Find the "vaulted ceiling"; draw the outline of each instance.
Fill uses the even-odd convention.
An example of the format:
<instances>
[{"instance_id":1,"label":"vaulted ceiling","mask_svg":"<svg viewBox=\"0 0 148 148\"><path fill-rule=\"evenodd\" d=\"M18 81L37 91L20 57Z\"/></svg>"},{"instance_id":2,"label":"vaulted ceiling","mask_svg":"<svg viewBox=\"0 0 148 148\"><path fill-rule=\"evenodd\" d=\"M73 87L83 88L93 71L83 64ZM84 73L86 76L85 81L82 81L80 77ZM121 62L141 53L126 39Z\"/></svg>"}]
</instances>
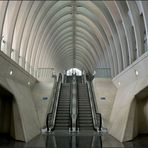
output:
<instances>
[{"instance_id":1,"label":"vaulted ceiling","mask_svg":"<svg viewBox=\"0 0 148 148\"><path fill-rule=\"evenodd\" d=\"M36 69L41 68L53 68L59 72L74 67L92 72L97 68L111 68L111 72L112 76L115 76L132 63L144 53L147 51L148 21L148 1L69 1L65 1L0 1L0 26L1 46L1 50L14 60L16 62L30 73L34 75Z\"/></svg>"}]
</instances>

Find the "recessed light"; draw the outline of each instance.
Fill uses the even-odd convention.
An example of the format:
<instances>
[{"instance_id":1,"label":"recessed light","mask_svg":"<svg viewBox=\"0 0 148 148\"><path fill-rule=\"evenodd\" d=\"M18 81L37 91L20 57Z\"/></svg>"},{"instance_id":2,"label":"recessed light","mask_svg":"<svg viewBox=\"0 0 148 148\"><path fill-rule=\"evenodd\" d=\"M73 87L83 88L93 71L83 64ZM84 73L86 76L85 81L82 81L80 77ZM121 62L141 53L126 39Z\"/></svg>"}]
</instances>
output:
<instances>
[{"instance_id":1,"label":"recessed light","mask_svg":"<svg viewBox=\"0 0 148 148\"><path fill-rule=\"evenodd\" d=\"M140 75L139 74L139 73L136 69L135 72L136 76Z\"/></svg>"},{"instance_id":2,"label":"recessed light","mask_svg":"<svg viewBox=\"0 0 148 148\"><path fill-rule=\"evenodd\" d=\"M9 74L12 75L13 73L12 69Z\"/></svg>"}]
</instances>

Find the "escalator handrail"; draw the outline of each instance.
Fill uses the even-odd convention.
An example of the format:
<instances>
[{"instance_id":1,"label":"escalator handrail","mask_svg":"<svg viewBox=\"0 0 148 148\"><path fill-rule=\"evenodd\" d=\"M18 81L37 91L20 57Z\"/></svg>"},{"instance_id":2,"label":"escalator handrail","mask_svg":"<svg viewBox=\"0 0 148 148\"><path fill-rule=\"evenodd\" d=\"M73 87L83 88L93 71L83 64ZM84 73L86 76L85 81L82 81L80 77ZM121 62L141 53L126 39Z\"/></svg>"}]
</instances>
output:
<instances>
[{"instance_id":1,"label":"escalator handrail","mask_svg":"<svg viewBox=\"0 0 148 148\"><path fill-rule=\"evenodd\" d=\"M102 130L101 129L100 125L101 127L102 125L102 121L101 114L99 113L96 114L95 104L94 103L91 89L90 86L91 88L90 83L91 82L87 82L87 85L89 97L91 107L93 120L94 128L98 131ZM100 116L100 119L101 121L99 125L98 124L97 114L101 115Z\"/></svg>"},{"instance_id":2,"label":"escalator handrail","mask_svg":"<svg viewBox=\"0 0 148 148\"><path fill-rule=\"evenodd\" d=\"M97 107L96 96L95 96L94 88L92 84L92 81L89 81L89 84L90 84L90 90L92 95L92 101L93 101L94 107L95 109L96 116L97 118L96 118L96 125L97 125L97 127L99 127L99 131L101 131L101 128L102 128L102 116L101 116L101 113L99 113L99 111L98 111L98 106ZM99 116L99 119L98 119L98 116ZM99 122L99 123L98 123ZM99 125L98 125L99 124Z\"/></svg>"},{"instance_id":3,"label":"escalator handrail","mask_svg":"<svg viewBox=\"0 0 148 148\"><path fill-rule=\"evenodd\" d=\"M87 86L89 98L90 101L91 111L93 119L94 128L96 129L95 122L95 117L96 119L94 107L92 101L92 97L90 91L90 89L89 82L86 83Z\"/></svg>"},{"instance_id":4,"label":"escalator handrail","mask_svg":"<svg viewBox=\"0 0 148 148\"><path fill-rule=\"evenodd\" d=\"M54 103L52 111L52 113L49 113L48 112L46 121L47 131L50 131L54 128L56 115L57 111L58 103L59 103L59 99L61 88L62 80L61 75L59 75L58 82L55 95L54 98ZM49 128L49 117L53 118L51 120L51 125Z\"/></svg>"}]
</instances>

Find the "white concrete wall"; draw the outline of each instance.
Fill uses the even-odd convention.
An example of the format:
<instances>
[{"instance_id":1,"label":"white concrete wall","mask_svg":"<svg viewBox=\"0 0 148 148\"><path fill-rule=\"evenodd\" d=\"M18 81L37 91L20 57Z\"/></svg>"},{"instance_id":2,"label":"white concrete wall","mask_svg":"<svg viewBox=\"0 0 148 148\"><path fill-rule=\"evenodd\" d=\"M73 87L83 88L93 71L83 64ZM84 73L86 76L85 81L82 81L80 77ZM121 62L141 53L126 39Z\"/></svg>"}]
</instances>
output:
<instances>
[{"instance_id":1,"label":"white concrete wall","mask_svg":"<svg viewBox=\"0 0 148 148\"><path fill-rule=\"evenodd\" d=\"M33 94L34 100L33 100L35 104L36 109L40 123L40 128L44 128L46 125L46 121L47 113L49 112L52 99L52 94L54 83L54 79L49 80L51 81L45 82L40 82L36 83L34 87L32 92ZM47 100L43 100L43 97L47 97L48 98Z\"/></svg>"},{"instance_id":2,"label":"white concrete wall","mask_svg":"<svg viewBox=\"0 0 148 148\"><path fill-rule=\"evenodd\" d=\"M15 138L17 140L26 141L26 142L30 140L39 134L40 134L41 130L45 125L47 112L49 111L51 102L50 103L51 99L52 90L54 82L54 79L46 80L46 82L39 82L33 77L23 69L19 66L12 60L0 51L0 85L1 85L14 95L13 105L13 111L12 116L13 114L14 125L12 125L11 132L11 136ZM48 100L43 101L45 100L41 99L44 97L48 97ZM12 75L9 74L11 70L14 71ZM28 82L30 82L30 85L28 85Z\"/></svg>"},{"instance_id":3,"label":"white concrete wall","mask_svg":"<svg viewBox=\"0 0 148 148\"><path fill-rule=\"evenodd\" d=\"M37 114L33 100L32 92L31 88L33 87L36 82L36 79L19 66L13 61L0 51L0 85L2 85L4 87L14 95L13 106L13 114L14 126L14 130L11 130L11 135L17 140L26 141L26 142L30 140L36 136L40 133L40 126ZM12 75L9 74L12 69L13 73ZM26 83L30 82L31 83L30 86Z\"/></svg>"},{"instance_id":4,"label":"white concrete wall","mask_svg":"<svg viewBox=\"0 0 148 148\"><path fill-rule=\"evenodd\" d=\"M117 92L116 96L111 115L110 120L110 124L109 133L120 141L123 142L123 141L127 141L132 139L137 135L139 131L134 127L139 127L134 125L136 120L140 120L135 118L137 118L136 112L137 104L135 100L135 95L136 95L142 90L148 86L148 78L147 80L148 74L148 69L147 65L148 61L148 53L146 53L142 56L136 61L116 77L113 80L113 81L117 88ZM136 69L139 73L140 74L136 76L135 71ZM146 113L147 108L145 104L144 109ZM148 118L146 114L145 119L147 122Z\"/></svg>"},{"instance_id":5,"label":"white concrete wall","mask_svg":"<svg viewBox=\"0 0 148 148\"><path fill-rule=\"evenodd\" d=\"M95 78L93 81L94 90L95 92L96 100L98 107L98 111L101 113L103 121L103 127L108 128L109 126L109 120L112 109L112 108L114 101L116 93L116 88L111 79L103 78ZM99 98L104 97L106 98L106 100L102 100Z\"/></svg>"}]
</instances>

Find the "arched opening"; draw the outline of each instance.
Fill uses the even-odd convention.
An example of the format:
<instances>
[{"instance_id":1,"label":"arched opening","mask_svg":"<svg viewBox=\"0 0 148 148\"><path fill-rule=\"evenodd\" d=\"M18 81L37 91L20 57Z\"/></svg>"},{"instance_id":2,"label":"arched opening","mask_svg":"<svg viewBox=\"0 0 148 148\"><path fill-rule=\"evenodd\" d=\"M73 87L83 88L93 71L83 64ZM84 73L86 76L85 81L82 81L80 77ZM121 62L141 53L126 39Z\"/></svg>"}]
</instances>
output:
<instances>
[{"instance_id":1,"label":"arched opening","mask_svg":"<svg viewBox=\"0 0 148 148\"><path fill-rule=\"evenodd\" d=\"M138 126L138 134L148 134L148 87L147 87L141 91L136 95L137 109L138 115L137 113L138 118L137 118L138 120L138 124L137 122Z\"/></svg>"},{"instance_id":2,"label":"arched opening","mask_svg":"<svg viewBox=\"0 0 148 148\"><path fill-rule=\"evenodd\" d=\"M5 141L10 139L10 137L13 137L14 130L14 126L13 111L13 96L10 92L0 85L0 143L5 144L3 143L7 142Z\"/></svg>"},{"instance_id":3,"label":"arched opening","mask_svg":"<svg viewBox=\"0 0 148 148\"><path fill-rule=\"evenodd\" d=\"M67 69L66 74L68 76L72 76L70 75L76 74L78 76L82 76L82 71L76 68L72 68L68 70Z\"/></svg>"},{"instance_id":4,"label":"arched opening","mask_svg":"<svg viewBox=\"0 0 148 148\"><path fill-rule=\"evenodd\" d=\"M126 128L126 132L125 137L129 137L127 138L132 139L137 136L146 135L144 134L148 135L148 87L146 87L137 94L132 102L129 113L128 120Z\"/></svg>"}]
</instances>

